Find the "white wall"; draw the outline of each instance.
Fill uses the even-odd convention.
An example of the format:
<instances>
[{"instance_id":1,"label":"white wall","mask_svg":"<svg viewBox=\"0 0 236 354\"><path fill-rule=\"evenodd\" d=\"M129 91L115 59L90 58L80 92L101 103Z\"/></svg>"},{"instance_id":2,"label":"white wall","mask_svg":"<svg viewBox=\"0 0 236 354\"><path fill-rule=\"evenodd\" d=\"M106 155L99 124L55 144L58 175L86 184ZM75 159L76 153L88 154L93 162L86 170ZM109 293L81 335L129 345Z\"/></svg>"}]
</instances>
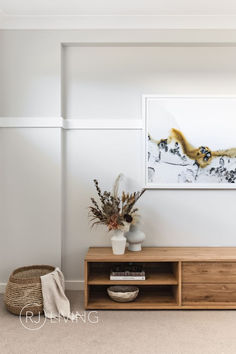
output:
<instances>
[{"instance_id":1,"label":"white wall","mask_svg":"<svg viewBox=\"0 0 236 354\"><path fill-rule=\"evenodd\" d=\"M61 163L60 144L61 134L60 129L48 128L0 128L0 164L1 168L0 181L1 198L0 207L0 283L6 282L9 274L13 269L20 266L36 264L56 264L60 265L61 261L61 172Z\"/></svg>"},{"instance_id":2,"label":"white wall","mask_svg":"<svg viewBox=\"0 0 236 354\"><path fill-rule=\"evenodd\" d=\"M60 116L60 53L60 46L55 36L55 31L0 31L0 85L1 89L0 104L0 117L41 117Z\"/></svg>"},{"instance_id":3,"label":"white wall","mask_svg":"<svg viewBox=\"0 0 236 354\"><path fill-rule=\"evenodd\" d=\"M129 177L125 186L131 190L143 187L142 129L91 129L95 120L106 119L108 127L112 120L141 120L141 97L142 93L173 94L233 94L236 89L236 46L213 46L208 42L236 40L235 32L183 32L124 32L36 31L1 31L0 36L1 63L0 68L0 116L9 117L59 117L62 111L64 118L87 121L90 129L62 130L62 140L58 128L5 128L0 130L1 140L0 158L4 177L0 181L1 209L1 232L0 283L5 281L10 270L16 266L31 263L59 263L62 256L62 267L67 280L81 280L83 276L83 258L89 246L109 245L109 237L103 227L90 231L87 215L90 196L94 195L93 178L98 178L103 188L110 188L117 174L122 172ZM145 245L192 246L235 246L234 191L207 191L157 190L146 192L139 204L143 220L143 228L147 237ZM62 53L62 89L63 97L60 101L61 59L60 42L113 42L126 41L128 45L115 47L111 45L87 46L65 46ZM134 42L191 42L207 43L192 47L187 44L180 46L135 46L128 44ZM63 179L61 199L61 167ZM62 235L62 253L59 245ZM16 248L11 247L17 239Z\"/></svg>"},{"instance_id":4,"label":"white wall","mask_svg":"<svg viewBox=\"0 0 236 354\"><path fill-rule=\"evenodd\" d=\"M64 47L65 85L65 114L67 118L106 119L141 119L141 94L234 94L236 86L236 72L234 68L236 57L236 47L198 47L184 46L170 47L122 45L115 46L109 45L87 47Z\"/></svg>"},{"instance_id":5,"label":"white wall","mask_svg":"<svg viewBox=\"0 0 236 354\"><path fill-rule=\"evenodd\" d=\"M21 128L22 117L28 117L28 121L33 121L38 117L52 117L60 115L60 46L52 34L41 31L0 31L0 117L8 117L5 122L15 117L17 128L0 128L0 164L1 168L0 179L0 284L6 282L11 271L16 267L34 264L61 264L61 128Z\"/></svg>"}]
</instances>

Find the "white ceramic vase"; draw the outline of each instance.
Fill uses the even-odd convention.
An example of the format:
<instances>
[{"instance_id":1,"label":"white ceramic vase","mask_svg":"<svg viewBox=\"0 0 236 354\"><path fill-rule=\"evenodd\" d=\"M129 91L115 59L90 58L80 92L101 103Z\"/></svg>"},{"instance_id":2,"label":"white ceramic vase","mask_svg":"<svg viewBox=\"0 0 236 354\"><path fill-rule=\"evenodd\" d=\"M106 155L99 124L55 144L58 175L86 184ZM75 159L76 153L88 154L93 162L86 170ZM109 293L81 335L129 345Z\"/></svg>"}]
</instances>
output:
<instances>
[{"instance_id":1,"label":"white ceramic vase","mask_svg":"<svg viewBox=\"0 0 236 354\"><path fill-rule=\"evenodd\" d=\"M125 235L129 244L128 249L130 251L140 251L142 250L142 246L141 245L145 238L146 237L144 233L139 229L139 225L137 224L135 225L131 225L130 228L129 232L126 232Z\"/></svg>"},{"instance_id":2,"label":"white ceramic vase","mask_svg":"<svg viewBox=\"0 0 236 354\"><path fill-rule=\"evenodd\" d=\"M124 237L124 232L120 230L115 230L113 235L111 238L112 248L114 256L115 255L122 255L125 253L126 241L127 241L125 235Z\"/></svg>"}]
</instances>

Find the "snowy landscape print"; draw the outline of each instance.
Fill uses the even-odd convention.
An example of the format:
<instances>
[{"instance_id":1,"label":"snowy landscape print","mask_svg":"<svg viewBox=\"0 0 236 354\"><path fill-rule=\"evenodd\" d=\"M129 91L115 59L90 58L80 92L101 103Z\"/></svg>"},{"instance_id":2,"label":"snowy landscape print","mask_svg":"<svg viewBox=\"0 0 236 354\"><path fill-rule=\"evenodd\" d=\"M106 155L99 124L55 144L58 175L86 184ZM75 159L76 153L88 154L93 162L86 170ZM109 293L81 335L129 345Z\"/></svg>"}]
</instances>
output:
<instances>
[{"instance_id":1,"label":"snowy landscape print","mask_svg":"<svg viewBox=\"0 0 236 354\"><path fill-rule=\"evenodd\" d=\"M146 126L146 186L152 188L170 187L179 188L183 187L188 188L235 188L236 182L236 99L232 98L168 97L151 96L145 98Z\"/></svg>"}]
</instances>

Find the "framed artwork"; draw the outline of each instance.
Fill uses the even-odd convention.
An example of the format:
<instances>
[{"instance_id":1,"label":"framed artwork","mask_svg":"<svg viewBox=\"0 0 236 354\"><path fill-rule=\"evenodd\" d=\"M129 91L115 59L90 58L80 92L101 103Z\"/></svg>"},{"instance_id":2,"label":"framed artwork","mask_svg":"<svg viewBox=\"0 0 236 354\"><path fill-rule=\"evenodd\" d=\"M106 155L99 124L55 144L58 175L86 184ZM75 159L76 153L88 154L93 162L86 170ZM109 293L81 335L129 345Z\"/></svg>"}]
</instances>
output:
<instances>
[{"instance_id":1,"label":"framed artwork","mask_svg":"<svg viewBox=\"0 0 236 354\"><path fill-rule=\"evenodd\" d=\"M182 96L169 96L145 95L143 98L143 117L145 121L145 187L150 188L169 189L167 188L178 189L192 188L205 189L224 189L235 188L236 184L236 96L218 97Z\"/></svg>"}]
</instances>

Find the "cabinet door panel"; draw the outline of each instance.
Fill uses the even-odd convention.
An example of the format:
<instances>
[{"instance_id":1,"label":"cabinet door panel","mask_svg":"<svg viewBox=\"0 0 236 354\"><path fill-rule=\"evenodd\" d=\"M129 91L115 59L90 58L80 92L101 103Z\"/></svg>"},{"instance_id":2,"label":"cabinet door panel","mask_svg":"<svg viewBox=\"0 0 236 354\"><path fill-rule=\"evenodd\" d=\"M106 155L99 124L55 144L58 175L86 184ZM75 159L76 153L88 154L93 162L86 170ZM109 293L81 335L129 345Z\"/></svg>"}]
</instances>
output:
<instances>
[{"instance_id":1,"label":"cabinet door panel","mask_svg":"<svg viewBox=\"0 0 236 354\"><path fill-rule=\"evenodd\" d=\"M236 283L236 262L183 262L182 269L182 281L186 283Z\"/></svg>"},{"instance_id":2,"label":"cabinet door panel","mask_svg":"<svg viewBox=\"0 0 236 354\"><path fill-rule=\"evenodd\" d=\"M182 293L182 304L184 305L192 303L214 303L218 302L229 303L236 303L236 284L183 284Z\"/></svg>"}]
</instances>

